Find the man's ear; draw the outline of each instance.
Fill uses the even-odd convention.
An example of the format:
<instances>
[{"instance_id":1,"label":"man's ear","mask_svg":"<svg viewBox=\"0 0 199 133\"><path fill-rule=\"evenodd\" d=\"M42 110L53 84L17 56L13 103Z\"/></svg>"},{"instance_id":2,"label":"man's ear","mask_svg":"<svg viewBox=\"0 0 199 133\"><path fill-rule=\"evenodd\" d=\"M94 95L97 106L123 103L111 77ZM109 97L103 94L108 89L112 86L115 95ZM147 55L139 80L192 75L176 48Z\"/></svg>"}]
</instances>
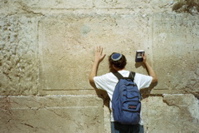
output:
<instances>
[{"instance_id":1,"label":"man's ear","mask_svg":"<svg viewBox=\"0 0 199 133\"><path fill-rule=\"evenodd\" d=\"M117 69L113 64L112 67L114 70L118 70Z\"/></svg>"},{"instance_id":2,"label":"man's ear","mask_svg":"<svg viewBox=\"0 0 199 133\"><path fill-rule=\"evenodd\" d=\"M109 65L109 68L110 72L116 72L114 65Z\"/></svg>"},{"instance_id":3,"label":"man's ear","mask_svg":"<svg viewBox=\"0 0 199 133\"><path fill-rule=\"evenodd\" d=\"M119 69L113 65L112 66L113 72L117 72Z\"/></svg>"}]
</instances>

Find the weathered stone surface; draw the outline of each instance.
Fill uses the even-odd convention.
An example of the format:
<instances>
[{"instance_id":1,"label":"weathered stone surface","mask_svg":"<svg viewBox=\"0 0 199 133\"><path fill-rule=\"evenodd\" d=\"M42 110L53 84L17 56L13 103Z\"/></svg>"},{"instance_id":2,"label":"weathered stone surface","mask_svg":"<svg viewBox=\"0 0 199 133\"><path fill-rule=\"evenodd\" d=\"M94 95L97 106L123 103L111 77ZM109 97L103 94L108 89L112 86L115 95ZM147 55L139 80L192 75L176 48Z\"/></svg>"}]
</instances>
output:
<instances>
[{"instance_id":1,"label":"weathered stone surface","mask_svg":"<svg viewBox=\"0 0 199 133\"><path fill-rule=\"evenodd\" d=\"M98 98L91 96L85 96L63 95L55 95L57 96L33 97L29 96L23 97L18 96L16 97L0 97L0 119L1 117L0 125L0 129L2 133L9 133L28 132L35 133L33 132L42 133L52 133L57 132L62 133L66 132L70 133L74 132L81 133L85 133L94 132L98 133L103 132L103 118L102 101Z\"/></svg>"},{"instance_id":2,"label":"weathered stone surface","mask_svg":"<svg viewBox=\"0 0 199 133\"><path fill-rule=\"evenodd\" d=\"M0 37L1 35L0 44L0 48L1 52L0 57L0 89L1 95L15 95L22 94L24 95L37 94L38 80L38 73L39 73L37 56L38 46L36 45L37 39L37 22L35 17L26 15L28 16L0 16Z\"/></svg>"},{"instance_id":3,"label":"weathered stone surface","mask_svg":"<svg viewBox=\"0 0 199 133\"><path fill-rule=\"evenodd\" d=\"M135 12L144 12L142 11L146 12L148 10L153 11L158 9L161 10L165 9L171 5L172 3L171 1L163 0L160 2L157 0L149 0L151 1L145 0L142 1L136 0L131 1L133 0L97 0L99 1L95 1L95 3L96 7L103 8L118 9L116 8L123 9L129 9L134 11ZM163 6L166 8L161 8ZM148 11L147 13L149 13Z\"/></svg>"},{"instance_id":4,"label":"weathered stone surface","mask_svg":"<svg viewBox=\"0 0 199 133\"><path fill-rule=\"evenodd\" d=\"M54 9L61 8L61 9L68 8L73 8L71 9L78 8L92 8L93 6L93 1L91 0L64 0L43 0L31 1L23 0L19 0L18 4L22 5L20 6L25 6L31 8L29 7L34 8L52 8L50 9L56 8Z\"/></svg>"},{"instance_id":5,"label":"weathered stone surface","mask_svg":"<svg viewBox=\"0 0 199 133\"><path fill-rule=\"evenodd\" d=\"M190 94L180 94L174 95L166 94L162 97L150 97L143 100L143 115L145 123L145 128L147 132L152 133L188 133L192 132L193 133L197 133L199 129L198 125L199 123L199 102L197 98Z\"/></svg>"}]
</instances>

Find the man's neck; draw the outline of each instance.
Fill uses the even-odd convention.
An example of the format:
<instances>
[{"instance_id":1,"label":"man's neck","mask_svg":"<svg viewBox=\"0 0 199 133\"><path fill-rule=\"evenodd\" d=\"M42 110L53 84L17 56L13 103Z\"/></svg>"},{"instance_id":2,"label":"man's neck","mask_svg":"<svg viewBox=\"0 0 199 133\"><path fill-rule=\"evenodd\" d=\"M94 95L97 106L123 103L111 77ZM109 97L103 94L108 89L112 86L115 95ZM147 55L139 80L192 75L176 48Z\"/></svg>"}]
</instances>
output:
<instances>
[{"instance_id":1,"label":"man's neck","mask_svg":"<svg viewBox=\"0 0 199 133\"><path fill-rule=\"evenodd\" d=\"M115 68L110 69L110 72L115 72L125 70L125 68L121 69L117 68L113 67Z\"/></svg>"}]
</instances>

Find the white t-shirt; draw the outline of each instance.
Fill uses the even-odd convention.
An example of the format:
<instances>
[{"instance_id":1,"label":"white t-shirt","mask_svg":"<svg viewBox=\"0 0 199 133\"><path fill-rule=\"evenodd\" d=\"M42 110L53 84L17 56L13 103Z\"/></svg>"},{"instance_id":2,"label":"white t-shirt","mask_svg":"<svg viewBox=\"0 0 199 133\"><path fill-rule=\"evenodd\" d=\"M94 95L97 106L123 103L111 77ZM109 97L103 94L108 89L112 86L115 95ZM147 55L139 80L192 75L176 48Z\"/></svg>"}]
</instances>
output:
<instances>
[{"instance_id":1,"label":"white t-shirt","mask_svg":"<svg viewBox=\"0 0 199 133\"><path fill-rule=\"evenodd\" d=\"M100 89L105 90L108 94L110 98L110 110L112 107L112 103L111 105L112 97L113 93L116 85L118 81L117 77L110 72L111 73L109 73L99 76L94 77L94 81L97 88ZM134 82L136 83L139 90L143 88L145 88L149 87L152 81L152 77L150 76L145 75L137 73L136 73L134 78ZM124 77L128 77L130 71L124 70L120 70L122 71L117 71ZM111 119L112 123L114 120L113 115L111 112ZM143 125L143 122L141 118L140 124ZM142 116L142 113L141 114Z\"/></svg>"}]
</instances>

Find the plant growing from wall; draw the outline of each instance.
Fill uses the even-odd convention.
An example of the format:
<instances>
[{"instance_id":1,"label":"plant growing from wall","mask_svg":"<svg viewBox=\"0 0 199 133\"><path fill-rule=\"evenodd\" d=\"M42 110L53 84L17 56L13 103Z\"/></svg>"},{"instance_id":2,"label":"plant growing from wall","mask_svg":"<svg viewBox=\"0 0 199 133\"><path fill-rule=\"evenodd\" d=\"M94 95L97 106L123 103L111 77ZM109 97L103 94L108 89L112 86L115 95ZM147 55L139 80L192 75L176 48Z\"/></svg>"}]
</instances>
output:
<instances>
[{"instance_id":1,"label":"plant growing from wall","mask_svg":"<svg viewBox=\"0 0 199 133\"><path fill-rule=\"evenodd\" d=\"M194 14L198 14L199 12L199 0L176 0L176 3L173 5L172 10L180 13L185 12L189 13L193 15Z\"/></svg>"}]
</instances>

